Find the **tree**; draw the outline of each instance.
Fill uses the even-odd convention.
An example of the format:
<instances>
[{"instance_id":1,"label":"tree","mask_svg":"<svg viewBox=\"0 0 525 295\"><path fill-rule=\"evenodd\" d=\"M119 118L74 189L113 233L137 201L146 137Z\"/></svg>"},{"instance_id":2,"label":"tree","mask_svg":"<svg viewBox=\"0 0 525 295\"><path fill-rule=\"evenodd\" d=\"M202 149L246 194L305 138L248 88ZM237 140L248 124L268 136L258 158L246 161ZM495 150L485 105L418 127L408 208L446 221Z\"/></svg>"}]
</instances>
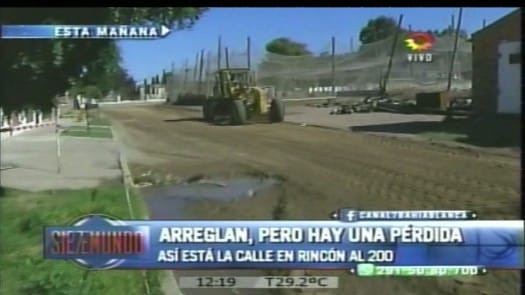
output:
<instances>
[{"instance_id":1,"label":"tree","mask_svg":"<svg viewBox=\"0 0 525 295\"><path fill-rule=\"evenodd\" d=\"M81 83L85 85L96 84L102 91L114 86L104 84L109 76L118 75L119 65L119 53L113 40L76 40L58 39L56 40L0 40L2 51L0 55L0 98L2 102L2 108L7 112L26 107L31 107L45 110L53 106L53 97L66 91L75 83ZM206 10L206 8L178 7L172 8L51 8L8 8L0 9L0 24L76 24L80 25L99 24L132 24L155 23L173 25L173 30L181 30L192 26Z\"/></svg>"},{"instance_id":2,"label":"tree","mask_svg":"<svg viewBox=\"0 0 525 295\"><path fill-rule=\"evenodd\" d=\"M283 55L290 56L294 56L311 55L311 52L307 49L307 45L305 44L294 41L288 38L281 37L273 40L266 44L266 51L270 53Z\"/></svg>"},{"instance_id":3,"label":"tree","mask_svg":"<svg viewBox=\"0 0 525 295\"><path fill-rule=\"evenodd\" d=\"M117 91L127 79L127 72L122 68L121 63L120 53L118 48L114 42L109 41L105 48L101 50L96 57L97 58L85 66L86 70L82 78L78 80L85 85L95 85L101 91L102 95L106 95L112 91Z\"/></svg>"},{"instance_id":4,"label":"tree","mask_svg":"<svg viewBox=\"0 0 525 295\"><path fill-rule=\"evenodd\" d=\"M128 99L136 96L138 92L137 90L136 81L130 76L126 70L123 70L119 73L118 78L118 88L115 88L120 96Z\"/></svg>"},{"instance_id":5,"label":"tree","mask_svg":"<svg viewBox=\"0 0 525 295\"><path fill-rule=\"evenodd\" d=\"M94 85L90 85L90 86L85 87L84 92L84 96L87 98L91 98L98 99L102 98L103 95L101 91L98 87Z\"/></svg>"},{"instance_id":6,"label":"tree","mask_svg":"<svg viewBox=\"0 0 525 295\"><path fill-rule=\"evenodd\" d=\"M165 70L163 70L161 83L164 85L168 84L167 83L167 74Z\"/></svg>"},{"instance_id":7,"label":"tree","mask_svg":"<svg viewBox=\"0 0 525 295\"><path fill-rule=\"evenodd\" d=\"M75 85L71 87L70 91L69 91L71 96L75 97L78 95L82 96L82 97L91 99L92 98L99 99L103 97L103 94L101 90L95 85L91 85L75 84Z\"/></svg>"},{"instance_id":8,"label":"tree","mask_svg":"<svg viewBox=\"0 0 525 295\"><path fill-rule=\"evenodd\" d=\"M374 19L369 20L366 26L362 28L359 35L359 39L362 44L367 44L375 42L390 37L394 35L397 29L397 21L392 18L384 16L379 17Z\"/></svg>"},{"instance_id":9,"label":"tree","mask_svg":"<svg viewBox=\"0 0 525 295\"><path fill-rule=\"evenodd\" d=\"M437 37L450 36L454 36L456 31L456 28L454 28L451 26L447 27L447 28L440 31L441 30L435 30L431 31L432 34ZM460 29L459 33L459 37L463 39L468 39L468 34L465 30L461 29Z\"/></svg>"}]
</instances>

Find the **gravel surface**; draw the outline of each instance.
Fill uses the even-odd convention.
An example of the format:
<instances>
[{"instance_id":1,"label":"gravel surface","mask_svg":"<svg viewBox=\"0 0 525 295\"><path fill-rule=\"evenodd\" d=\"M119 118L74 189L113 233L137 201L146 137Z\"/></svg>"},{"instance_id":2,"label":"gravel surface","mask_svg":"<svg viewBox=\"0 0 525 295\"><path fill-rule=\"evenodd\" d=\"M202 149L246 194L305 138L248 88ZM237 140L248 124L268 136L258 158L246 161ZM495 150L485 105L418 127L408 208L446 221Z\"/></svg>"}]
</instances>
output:
<instances>
[{"instance_id":1,"label":"gravel surface","mask_svg":"<svg viewBox=\"0 0 525 295\"><path fill-rule=\"evenodd\" d=\"M251 198L229 201L195 200L195 205L185 209L183 216L174 210L171 218L226 219L270 219L279 198L287 199L287 214L289 219L326 219L329 212L341 207L354 207L364 209L472 209L477 211L483 219L519 219L520 213L520 159L516 158L441 146L405 139L372 136L364 134L289 124L272 124L262 123L243 126L214 126L201 121L199 112L163 105L152 106L112 108L107 111L117 124L120 137L128 152L131 170L134 175L141 175L149 171L180 180L202 175L219 178L234 178L256 174L276 175L284 181L279 187ZM352 294L356 295L383 294L390 295L407 294L518 295L519 272L494 270L484 277L464 278L354 278L341 271L311 271L313 275L340 275L340 289L328 294ZM184 292L189 295L260 294L252 290L209 289ZM218 271L175 271L176 276L196 274L210 275L257 274L261 271L242 272ZM158 204L151 208L150 216L156 219ZM294 110L290 109L288 120L294 120ZM337 120L357 120L360 116L350 117ZM302 118L315 121L307 116Z\"/></svg>"}]
</instances>

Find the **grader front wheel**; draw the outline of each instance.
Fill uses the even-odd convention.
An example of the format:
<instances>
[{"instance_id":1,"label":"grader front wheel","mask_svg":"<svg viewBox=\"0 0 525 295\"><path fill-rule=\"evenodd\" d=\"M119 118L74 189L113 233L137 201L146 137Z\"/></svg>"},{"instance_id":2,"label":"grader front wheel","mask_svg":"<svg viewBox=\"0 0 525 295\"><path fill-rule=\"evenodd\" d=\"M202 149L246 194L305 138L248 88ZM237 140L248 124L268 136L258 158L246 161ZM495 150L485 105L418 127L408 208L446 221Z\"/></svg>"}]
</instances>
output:
<instances>
[{"instance_id":1,"label":"grader front wheel","mask_svg":"<svg viewBox=\"0 0 525 295\"><path fill-rule=\"evenodd\" d=\"M271 102L269 114L270 118L270 121L275 123L284 121L285 111L284 102L280 99L275 99Z\"/></svg>"}]
</instances>

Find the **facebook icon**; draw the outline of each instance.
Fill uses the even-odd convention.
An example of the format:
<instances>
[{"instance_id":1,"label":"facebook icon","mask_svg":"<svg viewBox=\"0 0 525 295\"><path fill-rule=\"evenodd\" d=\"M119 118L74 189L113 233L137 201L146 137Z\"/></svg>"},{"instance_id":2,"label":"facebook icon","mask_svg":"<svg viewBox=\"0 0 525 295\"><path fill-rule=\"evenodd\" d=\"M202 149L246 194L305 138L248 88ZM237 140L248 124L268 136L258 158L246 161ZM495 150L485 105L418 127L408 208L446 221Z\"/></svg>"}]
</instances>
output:
<instances>
[{"instance_id":1,"label":"facebook icon","mask_svg":"<svg viewBox=\"0 0 525 295\"><path fill-rule=\"evenodd\" d=\"M341 209L340 218L343 220L341 221L350 222L354 222L358 221L358 216L359 218L358 211L359 210L344 208L346 209Z\"/></svg>"}]
</instances>

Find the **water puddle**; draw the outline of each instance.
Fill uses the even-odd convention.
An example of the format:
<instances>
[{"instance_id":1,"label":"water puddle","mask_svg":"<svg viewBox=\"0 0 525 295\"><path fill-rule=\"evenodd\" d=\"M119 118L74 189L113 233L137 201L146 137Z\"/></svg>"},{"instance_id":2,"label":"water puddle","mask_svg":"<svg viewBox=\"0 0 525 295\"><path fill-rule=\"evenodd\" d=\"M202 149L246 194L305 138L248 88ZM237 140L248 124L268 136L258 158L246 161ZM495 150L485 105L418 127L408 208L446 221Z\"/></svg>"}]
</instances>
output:
<instances>
[{"instance_id":1,"label":"water puddle","mask_svg":"<svg viewBox=\"0 0 525 295\"><path fill-rule=\"evenodd\" d=\"M216 201L231 201L239 199L254 197L258 193L276 186L282 182L279 179L270 177L241 177L232 179L209 179L203 178L186 182L181 184L169 185L153 186L142 188L141 191L148 205L151 219L184 219L184 208L192 202L205 200Z\"/></svg>"},{"instance_id":2,"label":"water puddle","mask_svg":"<svg viewBox=\"0 0 525 295\"><path fill-rule=\"evenodd\" d=\"M150 214L150 219L154 220L165 219L187 219L190 217L184 215L184 209L193 202L207 200L224 202L253 197L262 192L270 189L279 185L283 181L277 178L244 176L230 179L208 178L197 176L192 179L189 179L184 183L172 185L153 185L140 189L148 205ZM266 271L260 270L178 270L173 272L175 277L186 276L263 276L268 275ZM233 289L229 288L217 289L190 289L182 290L183 294L190 295L269 295L268 290L262 289Z\"/></svg>"}]
</instances>

